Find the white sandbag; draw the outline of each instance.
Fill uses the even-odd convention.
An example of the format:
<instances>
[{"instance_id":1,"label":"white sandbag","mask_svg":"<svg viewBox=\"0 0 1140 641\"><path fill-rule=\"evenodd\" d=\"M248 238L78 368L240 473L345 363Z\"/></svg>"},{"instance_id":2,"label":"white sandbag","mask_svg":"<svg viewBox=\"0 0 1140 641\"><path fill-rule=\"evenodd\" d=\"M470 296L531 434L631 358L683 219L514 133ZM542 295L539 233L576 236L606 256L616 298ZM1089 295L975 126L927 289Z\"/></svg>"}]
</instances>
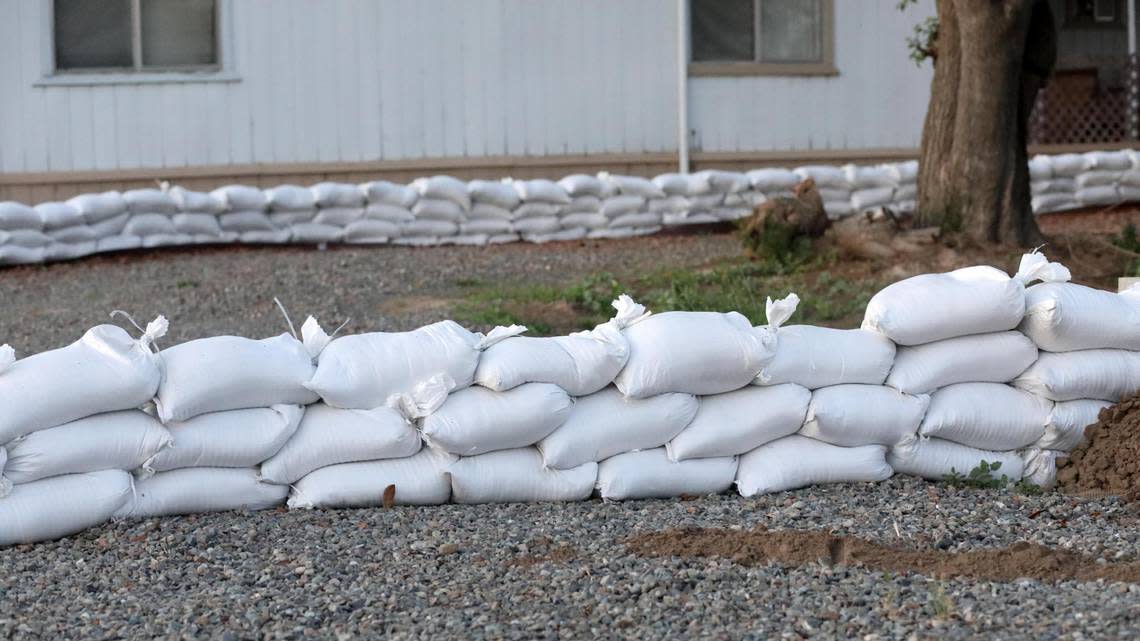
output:
<instances>
[{"instance_id":1,"label":"white sandbag","mask_svg":"<svg viewBox=\"0 0 1140 641\"><path fill-rule=\"evenodd\" d=\"M78 209L66 203L54 202L37 204L34 209L42 222L44 231L85 224L84 220Z\"/></svg>"},{"instance_id":2,"label":"white sandbag","mask_svg":"<svg viewBox=\"0 0 1140 641\"><path fill-rule=\"evenodd\" d=\"M626 214L641 211L646 207L646 199L642 196L634 194L625 194L621 195L616 195L605 199L602 203L599 213L611 219Z\"/></svg>"},{"instance_id":3,"label":"white sandbag","mask_svg":"<svg viewBox=\"0 0 1140 641\"><path fill-rule=\"evenodd\" d=\"M623 452L663 446L678 434L691 422L700 404L694 395L674 393L658 395L650 398L636 399L624 397L614 387L607 387L599 392L576 399L569 416L563 425L537 444L546 466L557 469L571 469L589 461L597 462Z\"/></svg>"},{"instance_id":4,"label":"white sandbag","mask_svg":"<svg viewBox=\"0 0 1140 641\"><path fill-rule=\"evenodd\" d=\"M1058 353L1042 352L1038 360L1012 383L1017 387L1055 401L1065 401L1081 399L1095 399L1116 402L1140 390L1140 353L1113 349L1098 349Z\"/></svg>"},{"instance_id":5,"label":"white sandbag","mask_svg":"<svg viewBox=\"0 0 1140 641\"><path fill-rule=\"evenodd\" d=\"M693 196L689 198L692 211L706 211L714 209L722 205L725 198L724 194L715 193L705 194L706 195Z\"/></svg>"},{"instance_id":6,"label":"white sandbag","mask_svg":"<svg viewBox=\"0 0 1140 641\"><path fill-rule=\"evenodd\" d=\"M559 205L540 201L523 203L512 211L511 216L512 220L532 218L547 218L559 215Z\"/></svg>"},{"instance_id":7,"label":"white sandbag","mask_svg":"<svg viewBox=\"0 0 1140 641\"><path fill-rule=\"evenodd\" d=\"M159 189L146 188L125 191L122 196L127 205L128 211L133 214L162 214L171 215L178 211L178 205L169 194Z\"/></svg>"},{"instance_id":8,"label":"white sandbag","mask_svg":"<svg viewBox=\"0 0 1140 641\"><path fill-rule=\"evenodd\" d=\"M574 174L562 178L558 183L570 197L576 199L583 196L590 196L600 198L607 195L607 190L605 184L600 180L593 176L582 174Z\"/></svg>"},{"instance_id":9,"label":"white sandbag","mask_svg":"<svg viewBox=\"0 0 1140 641\"><path fill-rule=\"evenodd\" d=\"M509 210L517 206L520 202L520 197L512 183L507 181L472 180L466 185L473 204L478 203L488 204Z\"/></svg>"},{"instance_id":10,"label":"white sandbag","mask_svg":"<svg viewBox=\"0 0 1140 641\"><path fill-rule=\"evenodd\" d=\"M172 444L172 436L156 419L138 409L96 415L74 421L60 426L34 432L8 444L8 462L0 470L11 482L19 484L59 475L92 472L111 469L134 470L149 458Z\"/></svg>"},{"instance_id":11,"label":"white sandbag","mask_svg":"<svg viewBox=\"0 0 1140 641\"><path fill-rule=\"evenodd\" d=\"M14 246L31 249L43 247L51 243L53 238L41 231L32 229L22 229L16 230L0 232L0 237L3 241L0 245Z\"/></svg>"},{"instance_id":12,"label":"white sandbag","mask_svg":"<svg viewBox=\"0 0 1140 641\"><path fill-rule=\"evenodd\" d=\"M1000 452L977 449L942 439L914 436L890 448L887 461L895 472L937 481L944 480L951 474L967 476L983 461L1001 464L990 474L995 478L1007 477L1011 483L1022 479L1023 461L1017 452Z\"/></svg>"},{"instance_id":13,"label":"white sandbag","mask_svg":"<svg viewBox=\"0 0 1140 641\"><path fill-rule=\"evenodd\" d=\"M173 438L172 446L159 452L140 465L146 474L190 467L223 467L244 468L253 467L277 453L296 431L305 409L297 405L276 405L269 408L250 408L203 414L185 421L172 421L167 426Z\"/></svg>"},{"instance_id":14,"label":"white sandbag","mask_svg":"<svg viewBox=\"0 0 1140 641\"><path fill-rule=\"evenodd\" d=\"M623 453L607 459L599 464L596 485L603 500L619 500L700 496L722 493L732 486L737 472L737 460L735 456L696 459L677 462L670 460L663 447L648 450Z\"/></svg>"},{"instance_id":15,"label":"white sandbag","mask_svg":"<svg viewBox=\"0 0 1140 641\"><path fill-rule=\"evenodd\" d=\"M654 212L632 212L617 216L610 221L609 228L637 227L655 227L660 226L662 219L662 214Z\"/></svg>"},{"instance_id":16,"label":"white sandbag","mask_svg":"<svg viewBox=\"0 0 1140 641\"><path fill-rule=\"evenodd\" d=\"M4 470L8 457L6 448L0 445L0 499L4 498L10 493L13 486L12 482L3 475Z\"/></svg>"},{"instance_id":17,"label":"white sandbag","mask_svg":"<svg viewBox=\"0 0 1140 641\"><path fill-rule=\"evenodd\" d=\"M1079 189L1074 193L1074 197L1077 203L1083 206L1110 205L1118 203L1122 201L1121 195L1115 185L1101 185Z\"/></svg>"},{"instance_id":18,"label":"white sandbag","mask_svg":"<svg viewBox=\"0 0 1140 641\"><path fill-rule=\"evenodd\" d=\"M849 196L848 199L829 201L824 201L824 210L830 220L838 220L852 215L856 213L849 201Z\"/></svg>"},{"instance_id":19,"label":"white sandbag","mask_svg":"<svg viewBox=\"0 0 1140 641\"><path fill-rule=\"evenodd\" d=\"M559 205L559 213L563 215L577 213L589 213L593 214L598 213L602 202L602 198L596 196L587 195L574 197L570 204Z\"/></svg>"},{"instance_id":20,"label":"white sandbag","mask_svg":"<svg viewBox=\"0 0 1140 641\"><path fill-rule=\"evenodd\" d=\"M754 385L773 385L783 383L795 383L811 389L849 383L881 385L891 370L896 348L890 340L877 333L859 329L843 330L806 325L793 325L778 328L775 356L766 364L753 382Z\"/></svg>"},{"instance_id":21,"label":"white sandbag","mask_svg":"<svg viewBox=\"0 0 1140 641\"><path fill-rule=\"evenodd\" d=\"M401 226L401 236L390 240L391 244L400 246L419 247L432 247L442 245L444 237L433 235L422 235L415 232L419 231L411 226L405 227ZM445 224L437 221L424 221L427 222L436 222L436 224Z\"/></svg>"},{"instance_id":22,"label":"white sandbag","mask_svg":"<svg viewBox=\"0 0 1140 641\"><path fill-rule=\"evenodd\" d=\"M262 211L245 210L220 214L218 218L222 230L242 233L251 232L274 232L278 230L269 217Z\"/></svg>"},{"instance_id":23,"label":"white sandbag","mask_svg":"<svg viewBox=\"0 0 1140 641\"><path fill-rule=\"evenodd\" d=\"M1120 151L1091 151L1083 154L1084 160L1084 168L1087 170L1109 170L1122 171L1132 168L1132 163L1127 151L1122 150Z\"/></svg>"},{"instance_id":24,"label":"white sandbag","mask_svg":"<svg viewBox=\"0 0 1140 641\"><path fill-rule=\"evenodd\" d=\"M778 301L768 300L768 318L771 326L753 328L747 318L736 312L725 313L705 312L668 312L651 316L628 327L625 332L631 350L628 362L615 379L615 385L627 396L642 398L668 392L683 392L700 395L721 393L741 388L750 383L773 357L776 347L776 330L794 310L799 298L793 295Z\"/></svg>"},{"instance_id":25,"label":"white sandbag","mask_svg":"<svg viewBox=\"0 0 1140 641\"><path fill-rule=\"evenodd\" d=\"M598 465L593 462L583 463L571 469L551 469L543 465L543 457L532 447L492 452L476 456L461 458L449 466L453 502L461 504L568 501L584 500L590 496L596 483Z\"/></svg>"},{"instance_id":26,"label":"white sandbag","mask_svg":"<svg viewBox=\"0 0 1140 641\"><path fill-rule=\"evenodd\" d=\"M1050 157L1054 176L1074 176L1086 170L1086 160L1081 154L1070 153L1064 154L1054 155Z\"/></svg>"},{"instance_id":27,"label":"white sandbag","mask_svg":"<svg viewBox=\"0 0 1140 641\"><path fill-rule=\"evenodd\" d=\"M746 174L753 188L762 192L789 191L803 179L798 174L790 170L779 168L754 169Z\"/></svg>"},{"instance_id":28,"label":"white sandbag","mask_svg":"<svg viewBox=\"0 0 1140 641\"><path fill-rule=\"evenodd\" d=\"M69 260L89 255L93 253L97 250L97 241L87 241L76 243L62 243L54 242L49 245L44 247L44 252L43 257L45 261L56 261Z\"/></svg>"},{"instance_id":29,"label":"white sandbag","mask_svg":"<svg viewBox=\"0 0 1140 641\"><path fill-rule=\"evenodd\" d=\"M872 209L890 204L894 197L895 188L891 187L877 187L875 188L862 189L851 192L851 205L856 212L863 212Z\"/></svg>"},{"instance_id":30,"label":"white sandbag","mask_svg":"<svg viewBox=\"0 0 1140 641\"><path fill-rule=\"evenodd\" d=\"M354 508L377 507L384 505L384 492L390 486L394 486L393 505L439 505L447 502L451 494L451 479L446 469L456 458L429 448L425 448L413 456L393 459L345 463L319 468L293 484L288 501L289 509L324 508Z\"/></svg>"},{"instance_id":31,"label":"white sandbag","mask_svg":"<svg viewBox=\"0 0 1140 641\"><path fill-rule=\"evenodd\" d=\"M312 378L315 369L312 362L320 351L306 349L316 331L306 322L305 343L286 333L275 337L257 340L233 336L218 336L194 340L165 349L161 353L164 375L155 400L162 422L183 421L205 413L278 405L302 405L315 402L319 396L304 385Z\"/></svg>"},{"instance_id":32,"label":"white sandbag","mask_svg":"<svg viewBox=\"0 0 1140 641\"><path fill-rule=\"evenodd\" d=\"M516 242L520 239L520 235L513 233L508 234L496 234L488 237L488 244L500 244Z\"/></svg>"},{"instance_id":33,"label":"white sandbag","mask_svg":"<svg viewBox=\"0 0 1140 641\"><path fill-rule=\"evenodd\" d=\"M242 231L237 236L240 243L247 244L283 244L292 241L292 233L290 229L275 229L269 230L260 230ZM223 231L223 239L229 234L234 232Z\"/></svg>"},{"instance_id":34,"label":"white sandbag","mask_svg":"<svg viewBox=\"0 0 1140 641\"><path fill-rule=\"evenodd\" d=\"M1140 287L1134 287L1120 293L1116 293L1095 289L1074 283L1043 283L1026 289L1026 315L1019 328L1043 350L1057 352L1104 348L1140 350Z\"/></svg>"},{"instance_id":35,"label":"white sandbag","mask_svg":"<svg viewBox=\"0 0 1140 641\"><path fill-rule=\"evenodd\" d=\"M495 391L475 385L450 394L441 407L424 418L421 428L424 440L429 446L458 455L471 456L498 450L512 449L532 445L546 437L565 422L574 403L566 392L551 383L527 383L505 391Z\"/></svg>"},{"instance_id":36,"label":"white sandbag","mask_svg":"<svg viewBox=\"0 0 1140 641\"><path fill-rule=\"evenodd\" d=\"M80 225L54 230L47 232L47 236L53 241L59 243L80 243L93 241L98 238L91 227L87 225Z\"/></svg>"},{"instance_id":37,"label":"white sandbag","mask_svg":"<svg viewBox=\"0 0 1140 641\"><path fill-rule=\"evenodd\" d=\"M609 224L609 220L605 215L598 213L589 213L581 212L560 215L559 223L562 228L568 228L583 227L589 229L597 229L606 228Z\"/></svg>"},{"instance_id":38,"label":"white sandbag","mask_svg":"<svg viewBox=\"0 0 1140 641\"><path fill-rule=\"evenodd\" d=\"M661 230L662 226L650 226L646 227L624 227L589 230L585 237L591 239L618 239L649 235L654 234Z\"/></svg>"},{"instance_id":39,"label":"white sandbag","mask_svg":"<svg viewBox=\"0 0 1140 641\"><path fill-rule=\"evenodd\" d=\"M120 470L106 470L97 472L59 476L15 487L6 498L0 499L0 546L37 542L60 538L106 522L130 499L132 484L130 474Z\"/></svg>"},{"instance_id":40,"label":"white sandbag","mask_svg":"<svg viewBox=\"0 0 1140 641\"><path fill-rule=\"evenodd\" d=\"M1033 181L1046 180L1053 177L1052 162L1051 157L1046 155L1037 155L1030 159L1028 163L1030 179Z\"/></svg>"},{"instance_id":41,"label":"white sandbag","mask_svg":"<svg viewBox=\"0 0 1140 641\"><path fill-rule=\"evenodd\" d=\"M240 185L227 185L214 190L210 194L224 204L225 211L264 211L268 206L268 199L263 191L255 187Z\"/></svg>"},{"instance_id":42,"label":"white sandbag","mask_svg":"<svg viewBox=\"0 0 1140 641\"><path fill-rule=\"evenodd\" d=\"M1072 209L1076 208L1080 206L1072 193L1046 193L1048 194L1036 195L1031 198L1031 207L1035 213L1042 213Z\"/></svg>"},{"instance_id":43,"label":"white sandbag","mask_svg":"<svg viewBox=\"0 0 1140 641\"><path fill-rule=\"evenodd\" d=\"M689 211L682 214L664 214L662 223L666 226L673 226L717 223L721 221L716 216L706 213Z\"/></svg>"},{"instance_id":44,"label":"white sandbag","mask_svg":"<svg viewBox=\"0 0 1140 641\"><path fill-rule=\"evenodd\" d=\"M712 191L735 194L746 190L750 188L751 184L748 176L745 173L722 170L715 170L714 169L698 171L695 175L698 181L706 181L710 186Z\"/></svg>"},{"instance_id":45,"label":"white sandbag","mask_svg":"<svg viewBox=\"0 0 1140 641\"><path fill-rule=\"evenodd\" d=\"M10 201L0 201L0 230L8 231L26 229L41 230L44 224L43 220L35 209L21 203Z\"/></svg>"},{"instance_id":46,"label":"white sandbag","mask_svg":"<svg viewBox=\"0 0 1140 641\"><path fill-rule=\"evenodd\" d=\"M834 483L879 482L891 477L893 472L885 459L886 447L882 445L864 445L856 447L840 447L798 435L791 435L761 446L740 457L736 480L738 491L744 497L790 490L812 485Z\"/></svg>"},{"instance_id":47,"label":"white sandbag","mask_svg":"<svg viewBox=\"0 0 1140 641\"><path fill-rule=\"evenodd\" d=\"M400 225L400 239L406 240L416 237L425 237L436 238L446 236L453 236L457 234L459 230L459 225L453 221L426 219L419 219L406 223Z\"/></svg>"},{"instance_id":48,"label":"white sandbag","mask_svg":"<svg viewBox=\"0 0 1140 641\"><path fill-rule=\"evenodd\" d=\"M148 478L136 481L133 499L128 501L116 511L114 517L139 519L161 516L204 513L237 510L260 510L272 508L284 502L289 490L288 486L260 483L253 468L223 468L195 467L162 472Z\"/></svg>"},{"instance_id":49,"label":"white sandbag","mask_svg":"<svg viewBox=\"0 0 1140 641\"><path fill-rule=\"evenodd\" d=\"M375 203L367 205L364 215L366 219L374 219L398 224L411 222L415 220L415 216L410 209L387 203Z\"/></svg>"},{"instance_id":50,"label":"white sandbag","mask_svg":"<svg viewBox=\"0 0 1140 641\"><path fill-rule=\"evenodd\" d=\"M691 207L691 203L686 197L678 195L672 195L662 199L654 199L647 202L648 211L656 213L680 213L689 211Z\"/></svg>"},{"instance_id":51,"label":"white sandbag","mask_svg":"<svg viewBox=\"0 0 1140 641\"><path fill-rule=\"evenodd\" d=\"M299 223L291 226L291 232L290 241L294 243L330 243L339 242L344 239L345 230L341 227L328 224L320 224L315 223Z\"/></svg>"},{"instance_id":52,"label":"white sandbag","mask_svg":"<svg viewBox=\"0 0 1140 641\"><path fill-rule=\"evenodd\" d=\"M665 445L670 460L679 461L693 459L741 455L764 444L797 432L802 427L811 395L810 391L798 385L787 383L768 387L748 387L727 393L700 397L698 410L687 427Z\"/></svg>"},{"instance_id":53,"label":"white sandbag","mask_svg":"<svg viewBox=\"0 0 1140 641\"><path fill-rule=\"evenodd\" d=\"M171 223L175 233L194 234L204 234L216 236L220 236L222 231L216 215L205 213L179 213L171 216Z\"/></svg>"},{"instance_id":54,"label":"white sandbag","mask_svg":"<svg viewBox=\"0 0 1140 641\"><path fill-rule=\"evenodd\" d=\"M921 345L899 347L885 384L908 394L924 394L955 383L976 382L1008 383L1027 369L1038 357L1037 347L1022 332L1008 331L951 338Z\"/></svg>"},{"instance_id":55,"label":"white sandbag","mask_svg":"<svg viewBox=\"0 0 1140 641\"><path fill-rule=\"evenodd\" d=\"M158 357L151 351L152 342L166 334L167 320L160 316L148 325L142 337L136 341L120 327L100 324L87 332L79 340L66 347L39 353L10 363L11 350L0 350L0 428L0 443L6 443L20 436L96 414L140 407L153 397L161 376Z\"/></svg>"},{"instance_id":56,"label":"white sandbag","mask_svg":"<svg viewBox=\"0 0 1140 641\"><path fill-rule=\"evenodd\" d=\"M1122 188L1127 187L1140 187L1140 171L1135 166L1132 169L1122 172L1120 176L1120 185Z\"/></svg>"},{"instance_id":57,"label":"white sandbag","mask_svg":"<svg viewBox=\"0 0 1140 641\"><path fill-rule=\"evenodd\" d=\"M417 454L421 445L420 436L404 416L396 409L379 407L368 410L338 409L319 402L308 407L298 429L283 447L260 465L259 478L265 483L290 484L322 467L350 462L408 457Z\"/></svg>"},{"instance_id":58,"label":"white sandbag","mask_svg":"<svg viewBox=\"0 0 1140 641\"><path fill-rule=\"evenodd\" d=\"M1120 202L1135 202L1140 201L1140 188L1128 185L1119 185L1117 189L1119 196Z\"/></svg>"},{"instance_id":59,"label":"white sandbag","mask_svg":"<svg viewBox=\"0 0 1140 641\"><path fill-rule=\"evenodd\" d=\"M1070 452L1083 440L1085 429L1098 421L1100 410L1112 406L1111 402L1089 399L1056 402L1049 415L1043 436L1033 446L1040 449Z\"/></svg>"},{"instance_id":60,"label":"white sandbag","mask_svg":"<svg viewBox=\"0 0 1140 641\"><path fill-rule=\"evenodd\" d=\"M140 248L142 245L142 239L134 236L110 236L99 240L96 244L96 250L99 252L106 252L119 251Z\"/></svg>"},{"instance_id":61,"label":"white sandbag","mask_svg":"<svg viewBox=\"0 0 1140 641\"><path fill-rule=\"evenodd\" d=\"M525 241L533 243L560 242L580 240L586 238L589 230L583 227L572 227L570 228L564 228L548 233L530 233L522 234L521 237Z\"/></svg>"},{"instance_id":62,"label":"white sandbag","mask_svg":"<svg viewBox=\"0 0 1140 641\"><path fill-rule=\"evenodd\" d=\"M600 172L597 177L607 186L607 190L611 193L639 196L645 198L663 198L667 194L651 180L643 177L611 174L607 172Z\"/></svg>"},{"instance_id":63,"label":"white sandbag","mask_svg":"<svg viewBox=\"0 0 1140 641\"><path fill-rule=\"evenodd\" d=\"M464 220L464 211L461 205L453 201L441 198L429 198L425 197L418 200L412 209L413 215L418 219L458 222Z\"/></svg>"},{"instance_id":64,"label":"white sandbag","mask_svg":"<svg viewBox=\"0 0 1140 641\"><path fill-rule=\"evenodd\" d=\"M343 228L354 222L364 218L365 211L363 207L326 207L318 210L312 221L314 223Z\"/></svg>"},{"instance_id":65,"label":"white sandbag","mask_svg":"<svg viewBox=\"0 0 1140 641\"><path fill-rule=\"evenodd\" d=\"M825 165L809 165L807 166L798 167L793 170L801 179L812 178L819 188L842 189L850 190L852 186L848 180L845 171L840 167Z\"/></svg>"},{"instance_id":66,"label":"white sandbag","mask_svg":"<svg viewBox=\"0 0 1140 641\"><path fill-rule=\"evenodd\" d=\"M1112 186L1118 182L1123 172L1117 171L1112 171L1098 170L1096 171L1086 171L1076 176L1072 181L1075 186L1076 190L1092 187L1101 186Z\"/></svg>"},{"instance_id":67,"label":"white sandbag","mask_svg":"<svg viewBox=\"0 0 1140 641\"><path fill-rule=\"evenodd\" d=\"M386 204L409 210L418 198L418 192L414 187L395 183L388 181L381 180L364 183L359 186L370 204Z\"/></svg>"},{"instance_id":68,"label":"white sandbag","mask_svg":"<svg viewBox=\"0 0 1140 641\"><path fill-rule=\"evenodd\" d=\"M517 180L512 183L520 199L525 202L532 201L560 204L566 204L571 202L571 196L560 184L546 179L534 179L530 180Z\"/></svg>"},{"instance_id":69,"label":"white sandbag","mask_svg":"<svg viewBox=\"0 0 1140 641\"><path fill-rule=\"evenodd\" d=\"M856 190L867 190L875 188L895 188L899 182L898 172L890 165L864 166L849 164L842 167L848 183Z\"/></svg>"},{"instance_id":70,"label":"white sandbag","mask_svg":"<svg viewBox=\"0 0 1140 641\"><path fill-rule=\"evenodd\" d=\"M467 219L471 221L484 220L507 221L513 219L513 214L510 209L483 202L473 202L472 209L468 212Z\"/></svg>"},{"instance_id":71,"label":"white sandbag","mask_svg":"<svg viewBox=\"0 0 1140 641\"><path fill-rule=\"evenodd\" d=\"M512 225L509 220L503 219L486 218L473 220L466 222L460 224L460 235L489 234L498 234L511 233Z\"/></svg>"},{"instance_id":72,"label":"white sandbag","mask_svg":"<svg viewBox=\"0 0 1140 641\"><path fill-rule=\"evenodd\" d=\"M124 228L124 233L141 237L151 236L164 234L171 235L178 233L170 215L154 213L139 213L132 215L129 221Z\"/></svg>"},{"instance_id":73,"label":"white sandbag","mask_svg":"<svg viewBox=\"0 0 1140 641\"><path fill-rule=\"evenodd\" d=\"M1001 451L1025 448L1043 436L1053 402L1001 383L972 382L955 384L935 391L931 397L930 405L919 429L919 435L947 440L980 449Z\"/></svg>"},{"instance_id":74,"label":"white sandbag","mask_svg":"<svg viewBox=\"0 0 1140 641\"><path fill-rule=\"evenodd\" d=\"M213 194L188 190L179 186L174 186L169 190L169 194L176 204L180 212L193 213L218 214L226 210L226 203Z\"/></svg>"},{"instance_id":75,"label":"white sandbag","mask_svg":"<svg viewBox=\"0 0 1140 641\"><path fill-rule=\"evenodd\" d=\"M127 213L127 202L121 193L114 191L105 191L107 192L83 194L69 199L66 203L76 209L84 219L87 224L92 224Z\"/></svg>"},{"instance_id":76,"label":"white sandbag","mask_svg":"<svg viewBox=\"0 0 1140 641\"><path fill-rule=\"evenodd\" d=\"M1023 480L1044 489L1050 489L1056 484L1056 463L1058 458L1064 457L1066 453L1033 448L1026 450L1020 454L1023 461Z\"/></svg>"},{"instance_id":77,"label":"white sandbag","mask_svg":"<svg viewBox=\"0 0 1140 641\"><path fill-rule=\"evenodd\" d=\"M557 232L562 228L558 216L553 216L533 217L529 217L514 221L511 226L511 230L516 233L525 234L549 234Z\"/></svg>"},{"instance_id":78,"label":"white sandbag","mask_svg":"<svg viewBox=\"0 0 1140 641\"><path fill-rule=\"evenodd\" d=\"M845 447L871 444L892 445L916 433L930 402L930 396L914 396L901 393L891 387L872 385L846 384L817 389L813 393L800 434L818 440Z\"/></svg>"},{"instance_id":79,"label":"white sandbag","mask_svg":"<svg viewBox=\"0 0 1140 641\"><path fill-rule=\"evenodd\" d=\"M709 179L709 175L703 173L689 174L670 173L658 175L651 180L667 196L675 196L684 197L710 193L713 189Z\"/></svg>"},{"instance_id":80,"label":"white sandbag","mask_svg":"<svg viewBox=\"0 0 1140 641\"><path fill-rule=\"evenodd\" d=\"M444 175L435 175L437 176L417 178L411 185L418 193L421 198L448 200L458 205L464 210L470 209L471 201L467 191L467 184L453 177Z\"/></svg>"},{"instance_id":81,"label":"white sandbag","mask_svg":"<svg viewBox=\"0 0 1140 641\"><path fill-rule=\"evenodd\" d=\"M461 228L459 235L440 238L440 245L465 246L483 246L489 243L489 234L464 234Z\"/></svg>"},{"instance_id":82,"label":"white sandbag","mask_svg":"<svg viewBox=\"0 0 1140 641\"><path fill-rule=\"evenodd\" d=\"M975 266L940 274L924 274L893 283L874 295L867 306L862 327L885 335L900 345L916 345L959 336L1011 330L1019 324L1025 311L1025 285L1035 280L1061 282L1070 279L1070 271L1058 263L1049 263L1042 254L1035 252L1023 255L1017 274L1011 278L1000 270L987 266Z\"/></svg>"},{"instance_id":83,"label":"white sandbag","mask_svg":"<svg viewBox=\"0 0 1140 641\"><path fill-rule=\"evenodd\" d=\"M337 337L322 352L315 374L306 385L331 406L344 408L369 409L386 404L393 395L412 393L419 386L437 377L444 376L458 389L471 385L481 351L508 337L517 335L526 329L516 326L496 329L486 336L468 331L452 320L434 323L410 332L377 332Z\"/></svg>"},{"instance_id":84,"label":"white sandbag","mask_svg":"<svg viewBox=\"0 0 1140 641\"><path fill-rule=\"evenodd\" d=\"M321 208L359 208L364 206L365 200L365 193L358 185L332 182L321 182L309 188L317 206Z\"/></svg>"}]
</instances>

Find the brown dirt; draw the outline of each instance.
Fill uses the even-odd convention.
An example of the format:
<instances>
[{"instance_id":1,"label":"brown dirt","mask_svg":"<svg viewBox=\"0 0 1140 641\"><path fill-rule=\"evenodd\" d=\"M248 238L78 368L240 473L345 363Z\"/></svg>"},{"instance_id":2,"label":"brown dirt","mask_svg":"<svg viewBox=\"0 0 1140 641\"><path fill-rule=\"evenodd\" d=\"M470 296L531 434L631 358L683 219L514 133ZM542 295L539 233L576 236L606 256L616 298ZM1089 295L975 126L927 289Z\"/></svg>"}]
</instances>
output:
<instances>
[{"instance_id":1,"label":"brown dirt","mask_svg":"<svg viewBox=\"0 0 1140 641\"><path fill-rule=\"evenodd\" d=\"M1140 500L1140 394L1102 410L1096 423L1085 430L1085 438L1067 459L1058 459L1057 482L1062 491L1077 494L1102 493L1116 495L1130 501Z\"/></svg>"},{"instance_id":2,"label":"brown dirt","mask_svg":"<svg viewBox=\"0 0 1140 641\"><path fill-rule=\"evenodd\" d=\"M997 581L1011 581L1026 577L1048 582L1071 580L1086 582L1100 580L1140 583L1140 562L1100 564L1091 558L1022 541L1010 547L956 553L938 550L895 548L854 537L836 536L820 531L784 531L683 528L634 536L624 542L632 552L644 556L721 557L747 566L772 562L796 566L822 561L833 564L861 566L873 570L898 573L911 572L936 577L961 577Z\"/></svg>"}]
</instances>

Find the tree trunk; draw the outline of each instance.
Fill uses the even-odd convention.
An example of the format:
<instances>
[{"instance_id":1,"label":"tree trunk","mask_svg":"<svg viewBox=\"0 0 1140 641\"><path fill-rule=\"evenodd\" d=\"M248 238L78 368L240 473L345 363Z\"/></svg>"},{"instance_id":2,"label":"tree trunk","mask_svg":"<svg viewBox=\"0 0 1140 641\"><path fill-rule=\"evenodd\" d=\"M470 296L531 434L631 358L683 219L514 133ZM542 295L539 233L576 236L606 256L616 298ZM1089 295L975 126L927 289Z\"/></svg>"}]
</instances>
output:
<instances>
[{"instance_id":1,"label":"tree trunk","mask_svg":"<svg viewBox=\"0 0 1140 641\"><path fill-rule=\"evenodd\" d=\"M1038 91L1050 73L1057 53L1055 27L1047 0L937 0L939 28L934 47L934 70L930 102L924 125L918 183L918 218L922 223L964 233L980 242L1005 242L1028 246L1042 239L1031 210L1027 158L1028 120Z\"/></svg>"}]
</instances>

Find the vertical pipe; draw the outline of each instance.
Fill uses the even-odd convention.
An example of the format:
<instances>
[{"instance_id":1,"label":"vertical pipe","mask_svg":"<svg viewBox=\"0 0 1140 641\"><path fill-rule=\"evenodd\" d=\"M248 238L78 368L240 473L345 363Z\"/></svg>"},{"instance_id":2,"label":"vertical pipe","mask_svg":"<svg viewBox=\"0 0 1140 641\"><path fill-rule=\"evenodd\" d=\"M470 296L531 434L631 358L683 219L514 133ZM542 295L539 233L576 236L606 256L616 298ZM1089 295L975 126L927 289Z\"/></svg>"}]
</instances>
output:
<instances>
[{"instance_id":1,"label":"vertical pipe","mask_svg":"<svg viewBox=\"0 0 1140 641\"><path fill-rule=\"evenodd\" d=\"M1135 5L1135 0L1127 0L1127 19L1128 23L1127 27L1128 39L1128 52L1130 56L1135 56L1137 52L1136 8Z\"/></svg>"},{"instance_id":2,"label":"vertical pipe","mask_svg":"<svg viewBox=\"0 0 1140 641\"><path fill-rule=\"evenodd\" d=\"M1136 0L1127 0L1128 61L1127 65L1129 98L1128 111L1129 136L1132 141L1140 137L1140 76L1140 65L1138 65L1137 52Z\"/></svg>"},{"instance_id":3,"label":"vertical pipe","mask_svg":"<svg viewBox=\"0 0 1140 641\"><path fill-rule=\"evenodd\" d=\"M677 41L678 127L678 172L687 175L690 166L689 153L688 94L688 75L687 71L689 54L689 33L688 0L677 0Z\"/></svg>"}]
</instances>

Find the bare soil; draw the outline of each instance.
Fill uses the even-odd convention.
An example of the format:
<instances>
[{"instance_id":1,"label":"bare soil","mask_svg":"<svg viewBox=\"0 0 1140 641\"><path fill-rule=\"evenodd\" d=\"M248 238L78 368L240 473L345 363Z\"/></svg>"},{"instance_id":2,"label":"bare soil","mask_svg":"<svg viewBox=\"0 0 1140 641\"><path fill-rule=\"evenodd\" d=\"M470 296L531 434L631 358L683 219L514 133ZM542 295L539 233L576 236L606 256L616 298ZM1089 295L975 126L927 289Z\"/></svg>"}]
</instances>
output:
<instances>
[{"instance_id":1,"label":"bare soil","mask_svg":"<svg viewBox=\"0 0 1140 641\"><path fill-rule=\"evenodd\" d=\"M1101 411L1098 422L1086 428L1084 441L1065 459L1059 459L1057 477L1059 487L1066 492L1078 494L1099 493L1113 494L1131 501L1140 500L1140 394Z\"/></svg>"}]
</instances>

